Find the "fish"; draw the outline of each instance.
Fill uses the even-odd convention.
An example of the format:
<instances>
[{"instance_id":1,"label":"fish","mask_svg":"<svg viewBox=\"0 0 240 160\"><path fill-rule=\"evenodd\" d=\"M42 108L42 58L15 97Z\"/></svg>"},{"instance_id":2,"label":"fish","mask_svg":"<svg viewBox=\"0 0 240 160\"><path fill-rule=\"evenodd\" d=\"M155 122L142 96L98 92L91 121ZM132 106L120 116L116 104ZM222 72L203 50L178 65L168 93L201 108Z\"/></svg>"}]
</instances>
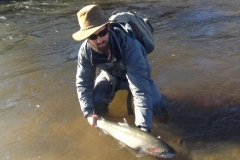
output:
<instances>
[{"instance_id":1,"label":"fish","mask_svg":"<svg viewBox=\"0 0 240 160\"><path fill-rule=\"evenodd\" d=\"M129 125L125 118L122 119L124 119L124 123L117 123L106 120L102 118L97 120L97 127L105 133L111 136L120 142L133 149L140 151L135 155L138 157L142 157L147 155L151 155L155 157L166 158L173 158L175 155L175 150L169 145L161 139L156 137L150 133L145 132L136 127L133 127Z\"/></svg>"}]
</instances>

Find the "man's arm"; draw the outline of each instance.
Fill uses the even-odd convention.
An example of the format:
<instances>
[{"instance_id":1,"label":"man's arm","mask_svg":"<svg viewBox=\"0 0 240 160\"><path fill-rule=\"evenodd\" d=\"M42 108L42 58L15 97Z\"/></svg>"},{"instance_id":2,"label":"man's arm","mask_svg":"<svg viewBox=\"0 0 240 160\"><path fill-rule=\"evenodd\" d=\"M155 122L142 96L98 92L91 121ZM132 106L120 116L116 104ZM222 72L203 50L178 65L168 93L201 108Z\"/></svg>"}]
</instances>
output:
<instances>
[{"instance_id":1,"label":"man's arm","mask_svg":"<svg viewBox=\"0 0 240 160\"><path fill-rule=\"evenodd\" d=\"M85 117L90 114L92 114L94 110L93 95L94 83L96 75L96 67L92 65L89 59L85 50L81 47L80 52L79 50L78 61L76 79L76 85L77 89L78 97L82 111Z\"/></svg>"},{"instance_id":2,"label":"man's arm","mask_svg":"<svg viewBox=\"0 0 240 160\"><path fill-rule=\"evenodd\" d=\"M150 67L143 53L144 52L143 48L140 44L136 42L134 46L136 46L131 48L131 53L128 55L127 60L126 66L127 70L127 76L132 93L134 98L135 112L135 124L138 126L151 129L152 119L152 99L150 83L149 83L151 71Z\"/></svg>"}]
</instances>

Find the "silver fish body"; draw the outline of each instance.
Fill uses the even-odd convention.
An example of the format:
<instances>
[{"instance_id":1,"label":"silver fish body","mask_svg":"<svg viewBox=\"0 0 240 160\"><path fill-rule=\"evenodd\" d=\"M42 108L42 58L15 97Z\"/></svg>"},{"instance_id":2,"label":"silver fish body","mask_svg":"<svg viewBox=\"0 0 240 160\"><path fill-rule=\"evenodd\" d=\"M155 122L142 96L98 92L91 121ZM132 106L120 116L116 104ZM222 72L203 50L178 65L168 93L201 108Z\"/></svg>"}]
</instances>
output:
<instances>
[{"instance_id":1,"label":"silver fish body","mask_svg":"<svg viewBox=\"0 0 240 160\"><path fill-rule=\"evenodd\" d=\"M116 123L112 122L102 119L99 120L97 120L97 126L106 133L110 135L122 143L123 143L133 149L138 150L139 150L138 154L136 156L140 157L149 154L154 156L155 157L168 158L172 158L176 155L174 149L165 142L158 138L153 136L153 135L146 132L142 131L138 128L129 126L126 120L124 118L124 123Z\"/></svg>"}]
</instances>

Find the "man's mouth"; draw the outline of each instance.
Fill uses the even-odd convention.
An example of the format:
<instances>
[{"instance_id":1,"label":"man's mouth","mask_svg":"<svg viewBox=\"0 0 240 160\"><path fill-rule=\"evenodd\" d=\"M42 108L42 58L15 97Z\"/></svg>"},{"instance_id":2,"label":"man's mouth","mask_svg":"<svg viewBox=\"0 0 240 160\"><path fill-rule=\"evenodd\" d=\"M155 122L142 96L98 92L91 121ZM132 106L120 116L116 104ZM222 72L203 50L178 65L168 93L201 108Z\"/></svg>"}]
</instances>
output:
<instances>
[{"instance_id":1,"label":"man's mouth","mask_svg":"<svg viewBox=\"0 0 240 160\"><path fill-rule=\"evenodd\" d=\"M101 42L103 43L99 43L98 46L99 47L101 47L105 45L105 42Z\"/></svg>"}]
</instances>

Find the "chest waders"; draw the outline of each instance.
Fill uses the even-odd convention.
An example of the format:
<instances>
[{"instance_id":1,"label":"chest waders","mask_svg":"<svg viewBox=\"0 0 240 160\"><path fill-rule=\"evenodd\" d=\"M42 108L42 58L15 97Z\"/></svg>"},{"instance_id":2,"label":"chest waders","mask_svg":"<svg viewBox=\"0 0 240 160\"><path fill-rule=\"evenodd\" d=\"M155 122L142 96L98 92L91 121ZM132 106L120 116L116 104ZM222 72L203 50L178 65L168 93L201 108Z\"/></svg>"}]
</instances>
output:
<instances>
[{"instance_id":1,"label":"chest waders","mask_svg":"<svg viewBox=\"0 0 240 160\"><path fill-rule=\"evenodd\" d=\"M113 76L108 73L104 71L102 71L102 72L106 78L112 85L113 86L112 88L111 95L110 95L112 99L114 95L116 90L117 90L118 86L119 86L120 80L119 80ZM127 105L128 115L133 115L132 102L132 94L130 90L128 88L127 92L128 90L127 101Z\"/></svg>"}]
</instances>

